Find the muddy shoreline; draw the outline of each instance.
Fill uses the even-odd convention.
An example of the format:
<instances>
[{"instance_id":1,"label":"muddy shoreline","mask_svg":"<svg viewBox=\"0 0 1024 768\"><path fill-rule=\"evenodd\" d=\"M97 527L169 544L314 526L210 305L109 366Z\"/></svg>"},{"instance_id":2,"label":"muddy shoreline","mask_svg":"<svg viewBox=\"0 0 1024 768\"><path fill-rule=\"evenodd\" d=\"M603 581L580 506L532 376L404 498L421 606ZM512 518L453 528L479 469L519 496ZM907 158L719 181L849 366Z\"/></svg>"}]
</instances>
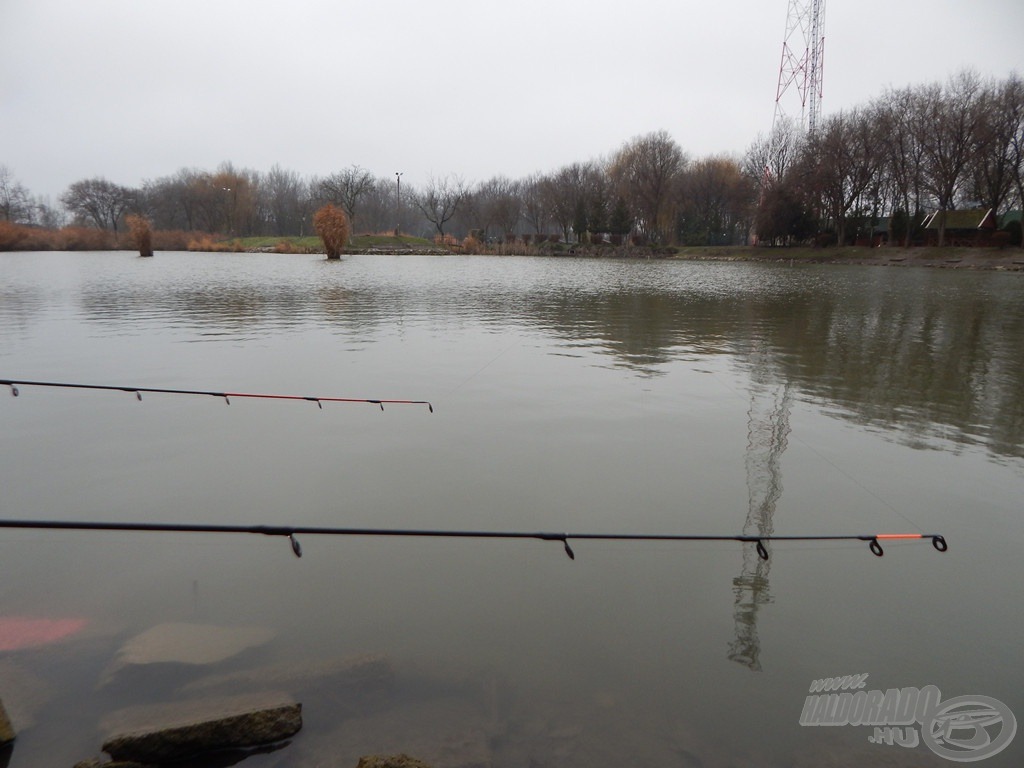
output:
<instances>
[{"instance_id":1,"label":"muddy shoreline","mask_svg":"<svg viewBox=\"0 0 1024 768\"><path fill-rule=\"evenodd\" d=\"M1024 271L1024 248L994 249L990 248L918 247L905 248L899 247L850 247L838 248L725 246L721 247L696 247L682 248L670 258L678 260L711 261L734 261L788 263L864 265L899 267L925 267L955 269L979 269L1005 271Z\"/></svg>"}]
</instances>

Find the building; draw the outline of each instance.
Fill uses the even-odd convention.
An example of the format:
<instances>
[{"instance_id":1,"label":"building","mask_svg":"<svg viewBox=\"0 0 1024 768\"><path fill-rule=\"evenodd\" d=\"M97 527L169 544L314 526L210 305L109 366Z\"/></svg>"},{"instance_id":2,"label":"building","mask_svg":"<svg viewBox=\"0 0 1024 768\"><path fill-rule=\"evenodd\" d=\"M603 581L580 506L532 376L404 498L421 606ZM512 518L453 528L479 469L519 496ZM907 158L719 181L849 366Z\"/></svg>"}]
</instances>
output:
<instances>
[{"instance_id":1,"label":"building","mask_svg":"<svg viewBox=\"0 0 1024 768\"><path fill-rule=\"evenodd\" d=\"M926 218L922 226L925 245L937 245L939 241L939 231L944 219L945 233L945 244L955 246L986 246L991 244L992 234L997 230L997 219L992 209L972 209L968 210L957 210L937 211Z\"/></svg>"}]
</instances>

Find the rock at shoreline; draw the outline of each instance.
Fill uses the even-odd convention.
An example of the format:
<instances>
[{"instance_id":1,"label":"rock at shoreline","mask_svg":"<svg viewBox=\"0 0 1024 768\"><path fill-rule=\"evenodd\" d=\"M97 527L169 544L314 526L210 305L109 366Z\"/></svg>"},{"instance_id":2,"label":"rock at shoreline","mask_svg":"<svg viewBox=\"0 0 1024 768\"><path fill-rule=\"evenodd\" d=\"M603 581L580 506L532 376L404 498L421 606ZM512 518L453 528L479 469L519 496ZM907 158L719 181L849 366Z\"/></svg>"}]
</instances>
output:
<instances>
[{"instance_id":1,"label":"rock at shoreline","mask_svg":"<svg viewBox=\"0 0 1024 768\"><path fill-rule=\"evenodd\" d=\"M183 623L164 623L156 626L128 640L122 647L101 681L101 686L109 683L126 668L138 668L153 664L180 664L198 666L217 663L237 655L243 651L269 642L276 634L273 630L256 627L229 627Z\"/></svg>"},{"instance_id":2,"label":"rock at shoreline","mask_svg":"<svg viewBox=\"0 0 1024 768\"><path fill-rule=\"evenodd\" d=\"M361 757L356 768L432 768L428 764L404 754L396 755L370 755Z\"/></svg>"},{"instance_id":3,"label":"rock at shoreline","mask_svg":"<svg viewBox=\"0 0 1024 768\"><path fill-rule=\"evenodd\" d=\"M419 701L369 716L346 719L327 738L322 752L314 755L304 754L309 763L326 768L351 768L359 756L376 756L396 754L415 755L424 762L408 763L408 768L419 767L424 763L435 768L489 768L492 764L491 736L486 719L473 702L463 699L446 698Z\"/></svg>"},{"instance_id":4,"label":"rock at shoreline","mask_svg":"<svg viewBox=\"0 0 1024 768\"><path fill-rule=\"evenodd\" d=\"M215 699L204 699L140 707L116 711L103 720L103 729L112 735L101 746L113 759L153 763L180 760L215 750L247 748L276 743L292 736L302 728L301 705L285 694L265 693Z\"/></svg>"}]
</instances>

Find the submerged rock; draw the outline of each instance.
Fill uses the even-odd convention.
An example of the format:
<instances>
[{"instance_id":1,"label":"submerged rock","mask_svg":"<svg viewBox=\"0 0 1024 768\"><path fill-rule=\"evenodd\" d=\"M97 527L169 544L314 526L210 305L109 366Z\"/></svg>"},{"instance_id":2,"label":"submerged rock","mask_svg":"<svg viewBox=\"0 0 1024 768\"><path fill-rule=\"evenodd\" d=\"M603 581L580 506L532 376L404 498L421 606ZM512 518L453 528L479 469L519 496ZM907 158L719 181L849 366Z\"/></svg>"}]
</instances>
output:
<instances>
[{"instance_id":1,"label":"submerged rock","mask_svg":"<svg viewBox=\"0 0 1024 768\"><path fill-rule=\"evenodd\" d=\"M112 713L103 722L103 729L111 735L101 746L113 759L155 763L184 759L210 751L255 747L281 741L297 733L302 728L301 705L285 694L267 693L212 699L203 699L133 708Z\"/></svg>"},{"instance_id":2,"label":"submerged rock","mask_svg":"<svg viewBox=\"0 0 1024 768\"><path fill-rule=\"evenodd\" d=\"M388 658L382 654L368 654L360 656L323 660L284 662L234 673L206 676L181 687L182 692L193 694L221 689L232 690L245 690L270 687L297 695L299 691L317 687L371 689L390 686L394 680L394 670Z\"/></svg>"},{"instance_id":3,"label":"submerged rock","mask_svg":"<svg viewBox=\"0 0 1024 768\"><path fill-rule=\"evenodd\" d=\"M126 668L138 668L154 664L179 664L199 666L217 663L269 642L276 634L273 630L257 627L229 627L183 623L164 623L156 626L130 639L123 645L101 681L101 685L106 685Z\"/></svg>"},{"instance_id":4,"label":"submerged rock","mask_svg":"<svg viewBox=\"0 0 1024 768\"><path fill-rule=\"evenodd\" d=\"M0 660L0 697L3 701L2 709L6 709L6 720L15 733L21 733L33 726L37 715L51 697L50 685L29 670L10 660ZM0 745L5 741L0 735Z\"/></svg>"},{"instance_id":5,"label":"submerged rock","mask_svg":"<svg viewBox=\"0 0 1024 768\"><path fill-rule=\"evenodd\" d=\"M603 695L591 703L551 701L518 708L512 715L508 734L496 746L495 763L502 765L528 765L532 768L589 768L594 765L677 766L681 768L702 768L709 765L726 765L737 768L744 764L720 758L683 722L668 712L638 712Z\"/></svg>"}]
</instances>

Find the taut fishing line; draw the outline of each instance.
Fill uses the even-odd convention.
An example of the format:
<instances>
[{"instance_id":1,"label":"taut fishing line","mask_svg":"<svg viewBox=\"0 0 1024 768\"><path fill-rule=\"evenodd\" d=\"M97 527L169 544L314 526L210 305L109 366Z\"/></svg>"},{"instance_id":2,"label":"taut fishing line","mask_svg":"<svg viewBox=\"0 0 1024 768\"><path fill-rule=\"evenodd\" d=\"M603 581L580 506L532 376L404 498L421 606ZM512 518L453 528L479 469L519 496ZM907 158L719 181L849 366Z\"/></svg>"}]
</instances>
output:
<instances>
[{"instance_id":1,"label":"taut fishing line","mask_svg":"<svg viewBox=\"0 0 1024 768\"><path fill-rule=\"evenodd\" d=\"M787 439L795 440L821 460L872 497L877 501L914 528L921 530L922 526L918 524L847 471L829 459L798 435L790 433ZM711 372L713 377L725 388L738 398L746 400L744 396L728 382L719 377L717 373Z\"/></svg>"}]
</instances>

